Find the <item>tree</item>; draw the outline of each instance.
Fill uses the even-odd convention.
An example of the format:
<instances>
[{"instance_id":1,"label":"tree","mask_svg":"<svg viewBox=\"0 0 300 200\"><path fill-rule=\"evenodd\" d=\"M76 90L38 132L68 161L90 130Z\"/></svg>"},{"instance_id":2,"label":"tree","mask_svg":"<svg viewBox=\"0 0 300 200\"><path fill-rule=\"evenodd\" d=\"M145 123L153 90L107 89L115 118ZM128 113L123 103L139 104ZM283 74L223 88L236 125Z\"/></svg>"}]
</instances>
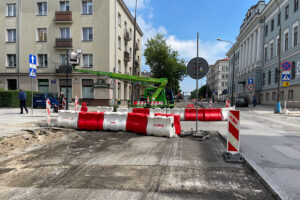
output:
<instances>
[{"instance_id":1,"label":"tree","mask_svg":"<svg viewBox=\"0 0 300 200\"><path fill-rule=\"evenodd\" d=\"M206 86L208 85L205 85L201 87L198 91L198 96L199 100L201 98L206 98L206 92L208 95L208 97L211 97L212 93L211 90ZM191 94L191 99L195 99L197 98L196 95L196 89L192 91Z\"/></svg>"},{"instance_id":2,"label":"tree","mask_svg":"<svg viewBox=\"0 0 300 200\"><path fill-rule=\"evenodd\" d=\"M176 96L180 87L179 83L187 75L185 61L182 59L178 59L179 55L177 51L173 50L170 46L168 46L162 34L157 34L156 36L147 40L146 47L144 54L146 61L146 63L150 68L154 78L168 78L168 83L166 88L174 91Z\"/></svg>"}]
</instances>

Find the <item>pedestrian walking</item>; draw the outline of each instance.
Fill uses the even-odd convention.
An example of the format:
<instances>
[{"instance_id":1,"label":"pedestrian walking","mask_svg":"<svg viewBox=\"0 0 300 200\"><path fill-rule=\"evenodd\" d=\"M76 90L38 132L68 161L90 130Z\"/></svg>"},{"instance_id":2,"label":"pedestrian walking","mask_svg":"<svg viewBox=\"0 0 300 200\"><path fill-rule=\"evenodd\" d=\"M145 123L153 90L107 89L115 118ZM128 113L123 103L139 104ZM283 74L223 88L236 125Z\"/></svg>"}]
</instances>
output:
<instances>
[{"instance_id":1,"label":"pedestrian walking","mask_svg":"<svg viewBox=\"0 0 300 200\"><path fill-rule=\"evenodd\" d=\"M254 108L255 106L256 108L256 95L254 95L253 98L252 103Z\"/></svg>"},{"instance_id":2,"label":"pedestrian walking","mask_svg":"<svg viewBox=\"0 0 300 200\"><path fill-rule=\"evenodd\" d=\"M26 106L26 97L27 97L25 92L24 92L21 88L18 96L19 101L20 99L20 110L21 110L20 114L23 114L23 107L28 115L28 110Z\"/></svg>"}]
</instances>

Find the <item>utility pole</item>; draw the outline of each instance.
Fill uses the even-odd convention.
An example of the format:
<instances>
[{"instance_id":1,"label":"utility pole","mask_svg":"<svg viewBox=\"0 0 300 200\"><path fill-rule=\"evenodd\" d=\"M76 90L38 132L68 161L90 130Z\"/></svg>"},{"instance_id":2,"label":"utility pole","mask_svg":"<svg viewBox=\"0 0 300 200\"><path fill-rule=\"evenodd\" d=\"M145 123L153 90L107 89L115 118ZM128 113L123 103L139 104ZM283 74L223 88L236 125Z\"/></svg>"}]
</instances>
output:
<instances>
[{"instance_id":1,"label":"utility pole","mask_svg":"<svg viewBox=\"0 0 300 200\"><path fill-rule=\"evenodd\" d=\"M70 54L69 48L66 53L66 60L67 58L66 63L67 63L66 70L66 110L69 110L68 101L68 95L69 97L68 92L69 94L68 90L69 80L68 81L69 77L69 52Z\"/></svg>"},{"instance_id":2,"label":"utility pole","mask_svg":"<svg viewBox=\"0 0 300 200\"><path fill-rule=\"evenodd\" d=\"M133 56L132 65L132 69L134 73L133 75L136 75L135 63L136 49L135 47L136 43L136 18L137 4L137 0L136 0L135 9L134 25L134 31L133 46ZM133 105L134 97L134 82L130 82L132 83L131 90L131 105Z\"/></svg>"},{"instance_id":3,"label":"utility pole","mask_svg":"<svg viewBox=\"0 0 300 200\"><path fill-rule=\"evenodd\" d=\"M277 99L276 108L275 112L278 113L282 112L281 111L280 94L280 83L281 67L281 22L282 24L281 19L281 15L280 6L278 2L278 0L276 0L277 6L278 6L279 14L279 21L280 19L279 28L279 34L278 51L278 69L276 70L277 74L277 79L278 83L277 90Z\"/></svg>"}]
</instances>

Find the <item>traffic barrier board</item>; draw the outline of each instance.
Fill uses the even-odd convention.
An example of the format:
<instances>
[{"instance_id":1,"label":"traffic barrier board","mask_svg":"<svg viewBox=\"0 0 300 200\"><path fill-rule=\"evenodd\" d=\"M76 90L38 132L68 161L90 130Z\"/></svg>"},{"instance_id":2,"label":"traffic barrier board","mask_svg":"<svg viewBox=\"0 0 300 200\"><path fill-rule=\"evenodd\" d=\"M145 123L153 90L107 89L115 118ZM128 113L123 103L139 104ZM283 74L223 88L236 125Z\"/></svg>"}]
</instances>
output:
<instances>
[{"instance_id":1,"label":"traffic barrier board","mask_svg":"<svg viewBox=\"0 0 300 200\"><path fill-rule=\"evenodd\" d=\"M227 152L232 153L232 154L239 153L240 139L239 131L240 129L240 113L239 111L231 110L229 112L228 126L227 141Z\"/></svg>"}]
</instances>

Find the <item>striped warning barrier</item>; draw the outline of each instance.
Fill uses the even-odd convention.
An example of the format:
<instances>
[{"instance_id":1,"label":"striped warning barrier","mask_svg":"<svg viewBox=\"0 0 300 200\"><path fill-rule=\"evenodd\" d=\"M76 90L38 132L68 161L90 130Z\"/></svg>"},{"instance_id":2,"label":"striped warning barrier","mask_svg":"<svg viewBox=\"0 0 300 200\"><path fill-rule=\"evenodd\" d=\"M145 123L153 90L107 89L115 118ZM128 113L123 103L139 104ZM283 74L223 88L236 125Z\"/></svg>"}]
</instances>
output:
<instances>
[{"instance_id":1,"label":"striped warning barrier","mask_svg":"<svg viewBox=\"0 0 300 200\"><path fill-rule=\"evenodd\" d=\"M213 107L213 103L211 99L209 102L209 108L212 108Z\"/></svg>"},{"instance_id":2,"label":"striped warning barrier","mask_svg":"<svg viewBox=\"0 0 300 200\"><path fill-rule=\"evenodd\" d=\"M132 113L132 108L117 108L117 110L115 111L122 113Z\"/></svg>"},{"instance_id":3,"label":"striped warning barrier","mask_svg":"<svg viewBox=\"0 0 300 200\"><path fill-rule=\"evenodd\" d=\"M74 107L75 111L78 111L79 109L79 104L78 106L79 100L77 96L76 95L75 100Z\"/></svg>"},{"instance_id":4,"label":"striped warning barrier","mask_svg":"<svg viewBox=\"0 0 300 200\"><path fill-rule=\"evenodd\" d=\"M97 106L97 112L113 112L113 107L101 106Z\"/></svg>"},{"instance_id":5,"label":"striped warning barrier","mask_svg":"<svg viewBox=\"0 0 300 200\"><path fill-rule=\"evenodd\" d=\"M230 106L230 100L228 98L226 101L226 108L229 108Z\"/></svg>"},{"instance_id":6,"label":"striped warning barrier","mask_svg":"<svg viewBox=\"0 0 300 200\"><path fill-rule=\"evenodd\" d=\"M109 112L104 112L104 119L103 126L103 130L118 131L126 131L126 125L127 117L127 113Z\"/></svg>"},{"instance_id":7,"label":"striped warning barrier","mask_svg":"<svg viewBox=\"0 0 300 200\"><path fill-rule=\"evenodd\" d=\"M168 108L167 110L166 108L166 113L169 114L173 114L180 115L180 120L183 121L185 120L185 108L174 108L172 109Z\"/></svg>"},{"instance_id":8,"label":"striped warning barrier","mask_svg":"<svg viewBox=\"0 0 300 200\"><path fill-rule=\"evenodd\" d=\"M73 128L77 129L78 125L78 120L79 112L76 111L60 110L59 109L57 121L57 125L58 127Z\"/></svg>"},{"instance_id":9,"label":"striped warning barrier","mask_svg":"<svg viewBox=\"0 0 300 200\"><path fill-rule=\"evenodd\" d=\"M81 112L79 113L78 122L78 129L81 130L98 131L102 131L103 129L104 114L102 111L101 113L95 112Z\"/></svg>"},{"instance_id":10,"label":"striped warning barrier","mask_svg":"<svg viewBox=\"0 0 300 200\"><path fill-rule=\"evenodd\" d=\"M50 114L51 104L49 99L47 99L46 102L46 109L47 115L46 120L47 118L47 124L49 125L51 120L50 119Z\"/></svg>"},{"instance_id":11,"label":"striped warning barrier","mask_svg":"<svg viewBox=\"0 0 300 200\"><path fill-rule=\"evenodd\" d=\"M185 111L185 121L196 121L196 109L194 108L190 109L186 108ZM206 109L198 109L198 119L199 121L203 121L204 119L204 110Z\"/></svg>"},{"instance_id":12,"label":"striped warning barrier","mask_svg":"<svg viewBox=\"0 0 300 200\"><path fill-rule=\"evenodd\" d=\"M62 102L62 106L65 110L66 108L66 97L64 97Z\"/></svg>"},{"instance_id":13,"label":"striped warning barrier","mask_svg":"<svg viewBox=\"0 0 300 200\"><path fill-rule=\"evenodd\" d=\"M127 114L126 131L138 133L145 135L147 135L146 128L147 128L148 120L148 114L134 113L129 113Z\"/></svg>"},{"instance_id":14,"label":"striped warning barrier","mask_svg":"<svg viewBox=\"0 0 300 200\"><path fill-rule=\"evenodd\" d=\"M240 124L240 113L241 112L237 111L230 110L229 113L228 127L227 138L227 152L234 154L239 152L240 140L239 134Z\"/></svg>"},{"instance_id":15,"label":"striped warning barrier","mask_svg":"<svg viewBox=\"0 0 300 200\"><path fill-rule=\"evenodd\" d=\"M146 131L148 136L149 135L158 136L162 136L171 138L172 137L176 137L175 129L174 124L174 118L167 117L163 116L155 116L157 117L152 116L148 116L148 121Z\"/></svg>"},{"instance_id":16,"label":"striped warning barrier","mask_svg":"<svg viewBox=\"0 0 300 200\"><path fill-rule=\"evenodd\" d=\"M174 118L174 122L175 132L178 136L179 135L181 134L181 128L180 119L180 115L170 114L166 114L156 113L155 116L163 116L170 117Z\"/></svg>"}]
</instances>

